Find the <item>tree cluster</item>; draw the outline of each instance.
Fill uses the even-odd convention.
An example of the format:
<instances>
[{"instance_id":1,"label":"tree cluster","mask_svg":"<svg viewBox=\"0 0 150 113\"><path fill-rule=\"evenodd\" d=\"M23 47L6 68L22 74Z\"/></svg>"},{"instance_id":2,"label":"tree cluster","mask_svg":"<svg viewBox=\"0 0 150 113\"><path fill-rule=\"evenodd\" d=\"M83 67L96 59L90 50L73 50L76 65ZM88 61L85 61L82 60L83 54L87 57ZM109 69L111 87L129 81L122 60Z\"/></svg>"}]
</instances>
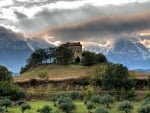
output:
<instances>
[{"instance_id":1,"label":"tree cluster","mask_svg":"<svg viewBox=\"0 0 150 113\"><path fill-rule=\"evenodd\" d=\"M24 90L19 87L19 86L13 83L13 78L11 74L6 67L2 66L0 66L0 98L8 98L12 100L17 100L25 98L26 95Z\"/></svg>"},{"instance_id":2,"label":"tree cluster","mask_svg":"<svg viewBox=\"0 0 150 113\"><path fill-rule=\"evenodd\" d=\"M89 66L95 64L107 62L107 58L102 54L98 53L100 54L97 54L93 52L88 51L84 51L82 54L83 58L82 59L82 65L87 66Z\"/></svg>"},{"instance_id":3,"label":"tree cluster","mask_svg":"<svg viewBox=\"0 0 150 113\"><path fill-rule=\"evenodd\" d=\"M22 67L20 73L24 73L26 71L31 67L34 67L40 65L46 64L50 64L54 63L64 65L72 64L73 62L73 57L74 57L72 49L67 48L69 47L63 46L59 46L59 47L52 48L54 47L52 47L44 49L38 49L33 52L27 60L27 65L26 63L25 67ZM85 51L84 51L82 55L82 59L81 64L85 66L89 66L94 64L107 62L107 60L105 56L101 54L97 54L93 52Z\"/></svg>"}]
</instances>

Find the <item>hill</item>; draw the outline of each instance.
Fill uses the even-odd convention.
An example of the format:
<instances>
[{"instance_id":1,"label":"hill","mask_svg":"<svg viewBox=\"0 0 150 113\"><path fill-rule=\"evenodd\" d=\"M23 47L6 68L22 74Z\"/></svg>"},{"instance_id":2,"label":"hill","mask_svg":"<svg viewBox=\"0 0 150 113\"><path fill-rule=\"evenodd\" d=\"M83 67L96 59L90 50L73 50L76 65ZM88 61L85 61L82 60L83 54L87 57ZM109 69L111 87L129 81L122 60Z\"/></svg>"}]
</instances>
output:
<instances>
[{"instance_id":1,"label":"hill","mask_svg":"<svg viewBox=\"0 0 150 113\"><path fill-rule=\"evenodd\" d=\"M106 64L102 64L90 66L91 67L76 65L69 65L63 66L65 65L59 65L54 64L50 65L44 65L38 66L33 68L33 67L31 68L26 72L18 76L14 77L14 79L17 83L18 80L19 82L22 81L27 81L31 79L40 79L39 74L41 72L46 72L47 74L48 80L61 80L72 79L76 79L80 77L87 76L93 76L94 72L95 74L97 69L101 73L105 72L104 71L105 66L106 68ZM131 79L132 78L136 78L143 79L147 78L150 74L145 73L136 71L129 71Z\"/></svg>"}]
</instances>

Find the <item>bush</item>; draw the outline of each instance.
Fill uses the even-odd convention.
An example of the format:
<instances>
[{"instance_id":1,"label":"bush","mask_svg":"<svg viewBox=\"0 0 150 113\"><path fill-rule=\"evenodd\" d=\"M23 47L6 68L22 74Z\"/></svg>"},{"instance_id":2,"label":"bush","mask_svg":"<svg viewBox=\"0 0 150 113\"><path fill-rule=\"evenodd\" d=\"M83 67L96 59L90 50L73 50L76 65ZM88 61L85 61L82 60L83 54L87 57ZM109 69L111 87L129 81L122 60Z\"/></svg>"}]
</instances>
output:
<instances>
[{"instance_id":1,"label":"bush","mask_svg":"<svg viewBox=\"0 0 150 113\"><path fill-rule=\"evenodd\" d=\"M69 112L75 109L75 104L71 102L72 103L65 102L63 104L62 102L59 106L59 108L63 110L64 112L69 113L71 113Z\"/></svg>"},{"instance_id":2,"label":"bush","mask_svg":"<svg viewBox=\"0 0 150 113\"><path fill-rule=\"evenodd\" d=\"M77 84L84 86L89 85L89 81L91 79L88 77L82 76L78 79Z\"/></svg>"},{"instance_id":3,"label":"bush","mask_svg":"<svg viewBox=\"0 0 150 113\"><path fill-rule=\"evenodd\" d=\"M144 105L150 104L150 98L146 97L148 98L145 98L143 103L141 104Z\"/></svg>"},{"instance_id":4,"label":"bush","mask_svg":"<svg viewBox=\"0 0 150 113\"><path fill-rule=\"evenodd\" d=\"M4 109L0 106L0 113L4 113Z\"/></svg>"},{"instance_id":5,"label":"bush","mask_svg":"<svg viewBox=\"0 0 150 113\"><path fill-rule=\"evenodd\" d=\"M99 104L103 103L103 98L99 95L93 95L90 100L92 103Z\"/></svg>"},{"instance_id":6,"label":"bush","mask_svg":"<svg viewBox=\"0 0 150 113\"><path fill-rule=\"evenodd\" d=\"M23 104L20 106L21 108L22 113L23 113L27 110L30 110L31 108L31 106L30 105L25 103L26 104Z\"/></svg>"},{"instance_id":7,"label":"bush","mask_svg":"<svg viewBox=\"0 0 150 113\"><path fill-rule=\"evenodd\" d=\"M111 105L114 101L114 100L113 96L109 95L104 95L103 98L103 103L107 106L105 107L110 108L110 103Z\"/></svg>"},{"instance_id":8,"label":"bush","mask_svg":"<svg viewBox=\"0 0 150 113\"><path fill-rule=\"evenodd\" d=\"M71 111L75 109L75 105L71 99L72 98L66 97L60 97L58 100L58 104L59 108L63 110L64 112L69 113Z\"/></svg>"},{"instance_id":9,"label":"bush","mask_svg":"<svg viewBox=\"0 0 150 113\"><path fill-rule=\"evenodd\" d=\"M133 106L129 101L125 101L121 103L120 103L118 107L119 112L120 111L124 111L126 113L130 113L131 111L132 109L133 111Z\"/></svg>"},{"instance_id":10,"label":"bush","mask_svg":"<svg viewBox=\"0 0 150 113\"><path fill-rule=\"evenodd\" d=\"M47 74L48 76L48 73L44 71L40 71L39 73L38 71L38 77L42 79L45 79L43 78L47 79L48 78Z\"/></svg>"},{"instance_id":11,"label":"bush","mask_svg":"<svg viewBox=\"0 0 150 113\"><path fill-rule=\"evenodd\" d=\"M7 99L1 99L0 102L0 106L4 106L5 108L6 113L8 111L7 108L12 105L12 103L9 99L5 98Z\"/></svg>"},{"instance_id":12,"label":"bush","mask_svg":"<svg viewBox=\"0 0 150 113\"><path fill-rule=\"evenodd\" d=\"M40 108L40 113L52 113L52 108L50 106L46 105L45 104L41 110Z\"/></svg>"},{"instance_id":13,"label":"bush","mask_svg":"<svg viewBox=\"0 0 150 113\"><path fill-rule=\"evenodd\" d=\"M66 93L62 92L61 92L57 94L57 99L61 98L62 97L68 97L68 95Z\"/></svg>"},{"instance_id":14,"label":"bush","mask_svg":"<svg viewBox=\"0 0 150 113\"><path fill-rule=\"evenodd\" d=\"M150 92L148 92L144 98L147 99L149 98L150 100Z\"/></svg>"},{"instance_id":15,"label":"bush","mask_svg":"<svg viewBox=\"0 0 150 113\"><path fill-rule=\"evenodd\" d=\"M70 96L70 98L74 100L79 98L80 94L79 96L79 93L74 91L75 92L71 92L69 96Z\"/></svg>"},{"instance_id":16,"label":"bush","mask_svg":"<svg viewBox=\"0 0 150 113\"><path fill-rule=\"evenodd\" d=\"M150 113L150 104L145 105L142 106L138 109L138 113Z\"/></svg>"},{"instance_id":17,"label":"bush","mask_svg":"<svg viewBox=\"0 0 150 113\"><path fill-rule=\"evenodd\" d=\"M62 103L67 103L65 102L69 103L73 103L72 102L71 98L67 97L62 97L57 100L58 101L58 105L60 105Z\"/></svg>"},{"instance_id":18,"label":"bush","mask_svg":"<svg viewBox=\"0 0 150 113\"><path fill-rule=\"evenodd\" d=\"M132 88L129 92L127 96L127 99L133 99L137 96L137 92L136 92L135 88Z\"/></svg>"},{"instance_id":19,"label":"bush","mask_svg":"<svg viewBox=\"0 0 150 113\"><path fill-rule=\"evenodd\" d=\"M106 109L102 108L98 108L95 112L96 113L109 113Z\"/></svg>"},{"instance_id":20,"label":"bush","mask_svg":"<svg viewBox=\"0 0 150 113\"><path fill-rule=\"evenodd\" d=\"M86 106L88 110L90 110L94 108L95 108L94 103L90 102L87 102L87 106Z\"/></svg>"},{"instance_id":21,"label":"bush","mask_svg":"<svg viewBox=\"0 0 150 113\"><path fill-rule=\"evenodd\" d=\"M0 82L0 93L1 91L0 96L4 97L8 97L12 100L17 100L24 99L26 96L26 94L24 90L19 87L19 86L14 84L7 81L2 81L4 82Z\"/></svg>"}]
</instances>

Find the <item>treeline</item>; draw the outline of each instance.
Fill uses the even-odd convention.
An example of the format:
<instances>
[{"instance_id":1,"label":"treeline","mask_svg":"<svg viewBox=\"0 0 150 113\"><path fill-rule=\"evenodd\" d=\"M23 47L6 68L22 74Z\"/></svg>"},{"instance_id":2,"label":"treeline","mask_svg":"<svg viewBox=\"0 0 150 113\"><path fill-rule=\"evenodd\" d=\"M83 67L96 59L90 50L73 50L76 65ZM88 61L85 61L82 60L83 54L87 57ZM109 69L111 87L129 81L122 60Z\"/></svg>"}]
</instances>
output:
<instances>
[{"instance_id":1,"label":"treeline","mask_svg":"<svg viewBox=\"0 0 150 113\"><path fill-rule=\"evenodd\" d=\"M5 66L1 66L0 64L0 113L8 112L7 107L11 106L11 105L15 104L15 102L24 100L26 97L26 92L20 87L13 82L13 78L11 74ZM3 109L5 106L5 110Z\"/></svg>"},{"instance_id":2,"label":"treeline","mask_svg":"<svg viewBox=\"0 0 150 113\"><path fill-rule=\"evenodd\" d=\"M73 62L74 54L72 50L73 49L70 49L64 46L60 46L58 47L52 47L44 49L38 49L33 52L27 60L27 64L23 67L21 69L20 73L23 73L27 71L30 67L34 67L39 65L52 64L56 64L67 65L75 63L78 63L76 62ZM99 63L102 63L107 62L107 61L106 57L102 54L97 54L93 52L85 51L82 54L82 58L80 62L78 62L81 65L88 66Z\"/></svg>"}]
</instances>

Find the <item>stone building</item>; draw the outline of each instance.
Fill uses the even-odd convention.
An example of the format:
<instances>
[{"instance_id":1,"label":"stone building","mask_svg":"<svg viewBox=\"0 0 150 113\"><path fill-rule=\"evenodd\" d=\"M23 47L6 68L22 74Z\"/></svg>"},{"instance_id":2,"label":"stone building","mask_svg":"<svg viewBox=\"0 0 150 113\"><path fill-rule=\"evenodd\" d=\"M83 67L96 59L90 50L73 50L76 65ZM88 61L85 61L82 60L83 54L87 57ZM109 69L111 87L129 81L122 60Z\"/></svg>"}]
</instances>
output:
<instances>
[{"instance_id":1,"label":"stone building","mask_svg":"<svg viewBox=\"0 0 150 113\"><path fill-rule=\"evenodd\" d=\"M82 44L81 46L80 42L75 43L67 42L68 43L61 45L67 47L72 50L73 54L73 61L71 62L80 62L82 58Z\"/></svg>"}]
</instances>

